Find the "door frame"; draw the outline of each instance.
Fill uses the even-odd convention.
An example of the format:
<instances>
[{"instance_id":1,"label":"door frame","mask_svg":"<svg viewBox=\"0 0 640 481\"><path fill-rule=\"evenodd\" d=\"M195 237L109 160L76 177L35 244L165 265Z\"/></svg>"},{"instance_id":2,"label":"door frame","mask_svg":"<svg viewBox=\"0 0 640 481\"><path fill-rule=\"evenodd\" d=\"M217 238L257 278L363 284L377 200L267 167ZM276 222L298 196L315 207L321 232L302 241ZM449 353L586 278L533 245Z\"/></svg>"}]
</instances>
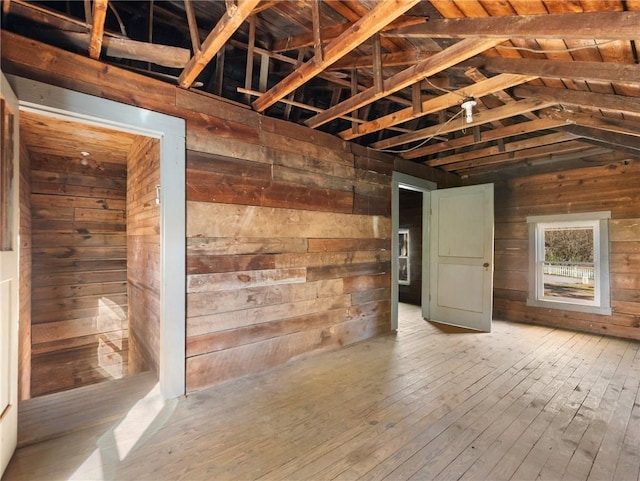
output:
<instances>
[{"instance_id":1,"label":"door frame","mask_svg":"<svg viewBox=\"0 0 640 481\"><path fill-rule=\"evenodd\" d=\"M430 211L431 205L430 192L437 189L437 183L403 173L394 171L392 175L392 242L391 265L391 330L398 330L398 305L399 301L398 268L397 260L399 251L399 225L400 203L399 195L401 189L411 190L422 193L422 236L423 240L422 253L422 267L421 271L422 279L421 300L422 316L427 320L430 316L429 312L430 272L429 268L430 222Z\"/></svg>"},{"instance_id":2,"label":"door frame","mask_svg":"<svg viewBox=\"0 0 640 481\"><path fill-rule=\"evenodd\" d=\"M154 138L160 140L160 242L161 246L160 335L159 384L165 400L185 394L185 339L186 245L185 153L185 120L145 109L15 76L6 75L18 98L20 109L66 118L80 123L91 124Z\"/></svg>"}]
</instances>

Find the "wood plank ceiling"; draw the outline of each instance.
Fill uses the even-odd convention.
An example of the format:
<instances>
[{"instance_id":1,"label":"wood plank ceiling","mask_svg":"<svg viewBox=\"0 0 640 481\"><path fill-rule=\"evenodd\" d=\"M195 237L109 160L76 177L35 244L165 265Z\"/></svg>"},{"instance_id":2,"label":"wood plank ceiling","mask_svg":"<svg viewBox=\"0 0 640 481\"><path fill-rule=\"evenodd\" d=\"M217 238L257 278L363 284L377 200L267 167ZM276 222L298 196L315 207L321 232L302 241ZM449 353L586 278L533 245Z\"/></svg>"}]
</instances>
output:
<instances>
[{"instance_id":1,"label":"wood plank ceiling","mask_svg":"<svg viewBox=\"0 0 640 481\"><path fill-rule=\"evenodd\" d=\"M28 2L13 0L3 3L3 28L151 75L186 88L198 89L250 107L259 112L330 132L339 137L459 175L478 182L543 171L565 169L581 165L640 158L640 74L638 47L640 36L640 0L307 0L285 1L233 0L140 2L99 0L79 2ZM466 101L473 107L468 119L461 105Z\"/></svg>"}]
</instances>

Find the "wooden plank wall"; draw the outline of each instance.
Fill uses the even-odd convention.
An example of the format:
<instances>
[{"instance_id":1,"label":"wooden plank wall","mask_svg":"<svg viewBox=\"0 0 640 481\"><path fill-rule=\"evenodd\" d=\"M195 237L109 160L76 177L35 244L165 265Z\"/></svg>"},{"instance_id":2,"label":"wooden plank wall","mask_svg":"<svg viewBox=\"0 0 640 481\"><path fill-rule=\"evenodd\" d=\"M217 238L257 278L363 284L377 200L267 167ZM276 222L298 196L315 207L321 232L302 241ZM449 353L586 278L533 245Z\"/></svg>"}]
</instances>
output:
<instances>
[{"instance_id":1,"label":"wooden plank wall","mask_svg":"<svg viewBox=\"0 0 640 481\"><path fill-rule=\"evenodd\" d=\"M629 161L602 166L587 167L560 173L553 173L515 179L495 186L496 233L494 288L494 318L536 323L640 340L640 161ZM528 237L526 216L600 211L610 210L612 217L609 225L611 297L613 315L607 316L526 306L528 287Z\"/></svg>"},{"instance_id":2,"label":"wooden plank wall","mask_svg":"<svg viewBox=\"0 0 640 481\"><path fill-rule=\"evenodd\" d=\"M20 251L19 268L20 272L19 295L20 304L19 309L19 376L18 395L20 400L30 399L31 395L31 276L32 267L31 236L31 168L29 155L25 146L21 143L20 148L19 184L20 220L19 236L20 240Z\"/></svg>"},{"instance_id":3,"label":"wooden plank wall","mask_svg":"<svg viewBox=\"0 0 640 481\"><path fill-rule=\"evenodd\" d=\"M264 117L244 108L192 91L188 91L2 31L2 67L6 72L184 118L187 122L187 352L187 390L194 390L252 372L256 372L309 353L334 348L376 335L390 329L390 234L391 174L394 169L449 185L456 184L455 176L380 154L308 128Z\"/></svg>"},{"instance_id":4,"label":"wooden plank wall","mask_svg":"<svg viewBox=\"0 0 640 481\"><path fill-rule=\"evenodd\" d=\"M126 165L94 160L83 166L79 155L61 156L30 151L32 188L31 201L32 227L32 363L31 394L37 396L89 384L105 379L121 377L127 370L127 318L125 212L126 198Z\"/></svg>"},{"instance_id":5,"label":"wooden plank wall","mask_svg":"<svg viewBox=\"0 0 640 481\"><path fill-rule=\"evenodd\" d=\"M390 190L392 163L389 158L371 159L355 155L347 144L322 133L266 118L258 119L251 114L237 129L239 137L233 142L221 142L214 136L198 135L187 151L187 386L194 389L271 367L304 354L349 344L390 330ZM215 103L200 99L190 107L215 112ZM178 91L178 101L187 104L194 96ZM187 120L189 137L200 128Z\"/></svg>"},{"instance_id":6,"label":"wooden plank wall","mask_svg":"<svg viewBox=\"0 0 640 481\"><path fill-rule=\"evenodd\" d=\"M160 145L157 139L145 137L137 137L133 143L127 162L127 276L129 335L129 373L133 374L151 369L157 373L159 368L160 330L160 208L156 201L156 185L160 185Z\"/></svg>"}]
</instances>

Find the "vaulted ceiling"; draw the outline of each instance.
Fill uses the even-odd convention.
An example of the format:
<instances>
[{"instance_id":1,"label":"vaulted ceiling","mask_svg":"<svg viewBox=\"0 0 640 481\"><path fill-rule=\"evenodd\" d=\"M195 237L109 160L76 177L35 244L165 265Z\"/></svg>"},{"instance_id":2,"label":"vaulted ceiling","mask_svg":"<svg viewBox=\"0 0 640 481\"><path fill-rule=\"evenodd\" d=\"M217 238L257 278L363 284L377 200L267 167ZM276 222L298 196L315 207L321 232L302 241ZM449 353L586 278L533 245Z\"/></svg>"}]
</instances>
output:
<instances>
[{"instance_id":1,"label":"vaulted ceiling","mask_svg":"<svg viewBox=\"0 0 640 481\"><path fill-rule=\"evenodd\" d=\"M640 158L640 70L638 48L640 37L640 0L283 0L199 0L139 2L106 0L28 2L13 0L3 2L3 28L189 88L204 90L234 102L246 104L262 114L301 123L363 145L479 181L548 170Z\"/></svg>"}]
</instances>

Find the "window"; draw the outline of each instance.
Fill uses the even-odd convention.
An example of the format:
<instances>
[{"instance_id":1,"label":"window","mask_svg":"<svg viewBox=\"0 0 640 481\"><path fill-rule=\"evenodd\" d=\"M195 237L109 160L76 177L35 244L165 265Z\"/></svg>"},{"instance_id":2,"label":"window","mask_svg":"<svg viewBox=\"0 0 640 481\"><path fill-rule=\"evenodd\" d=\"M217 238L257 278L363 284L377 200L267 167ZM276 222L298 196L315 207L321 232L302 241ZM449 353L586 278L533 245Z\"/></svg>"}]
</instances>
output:
<instances>
[{"instance_id":1,"label":"window","mask_svg":"<svg viewBox=\"0 0 640 481\"><path fill-rule=\"evenodd\" d=\"M408 285L410 284L409 240L409 229L399 229L398 272L398 280L399 284Z\"/></svg>"},{"instance_id":2,"label":"window","mask_svg":"<svg viewBox=\"0 0 640 481\"><path fill-rule=\"evenodd\" d=\"M540 216L531 216L526 219L529 225L530 264L529 275L529 292L528 305L602 314L611 314L609 289L608 222L611 212L596 212L592 213Z\"/></svg>"}]
</instances>

